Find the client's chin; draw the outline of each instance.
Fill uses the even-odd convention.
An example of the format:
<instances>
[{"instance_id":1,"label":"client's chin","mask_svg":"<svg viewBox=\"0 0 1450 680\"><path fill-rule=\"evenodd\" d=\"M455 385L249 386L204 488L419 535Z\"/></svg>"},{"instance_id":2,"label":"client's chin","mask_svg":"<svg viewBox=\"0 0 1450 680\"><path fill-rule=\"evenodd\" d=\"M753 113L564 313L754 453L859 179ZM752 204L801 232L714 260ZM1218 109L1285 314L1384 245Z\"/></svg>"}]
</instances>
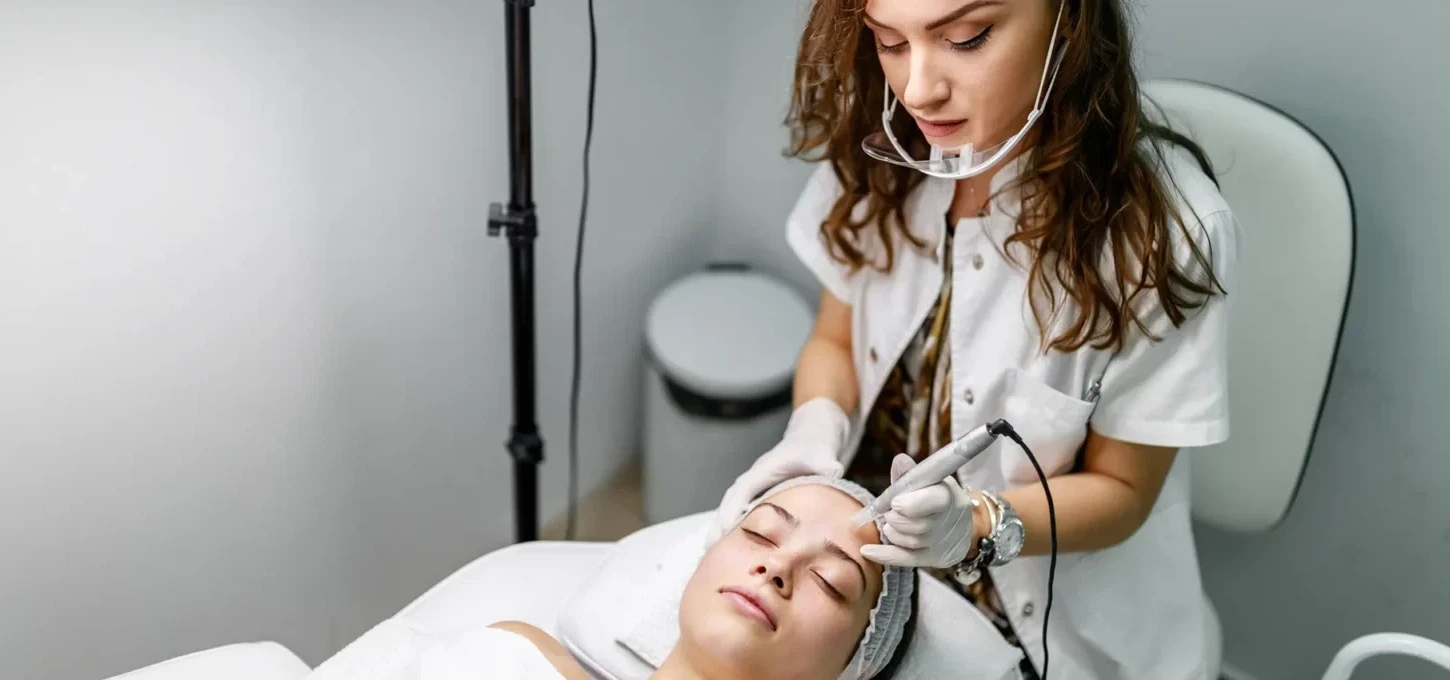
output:
<instances>
[{"instance_id":1,"label":"client's chin","mask_svg":"<svg viewBox=\"0 0 1450 680\"><path fill-rule=\"evenodd\" d=\"M776 632L756 617L741 611L740 605L732 601L732 594L721 593L718 597L718 604L711 607L711 616L694 627L690 634L692 646L717 663L738 670L748 670L768 655L766 649ZM746 677L756 677L747 673Z\"/></svg>"}]
</instances>

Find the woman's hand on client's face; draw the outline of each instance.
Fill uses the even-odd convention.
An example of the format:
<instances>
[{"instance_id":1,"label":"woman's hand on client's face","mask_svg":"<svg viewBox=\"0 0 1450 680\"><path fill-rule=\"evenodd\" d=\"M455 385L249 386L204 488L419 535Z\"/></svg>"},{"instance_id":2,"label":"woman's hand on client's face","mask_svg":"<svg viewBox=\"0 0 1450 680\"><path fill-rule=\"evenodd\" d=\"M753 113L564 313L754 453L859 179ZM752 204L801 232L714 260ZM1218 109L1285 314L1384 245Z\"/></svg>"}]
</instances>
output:
<instances>
[{"instance_id":1,"label":"woman's hand on client's face","mask_svg":"<svg viewBox=\"0 0 1450 680\"><path fill-rule=\"evenodd\" d=\"M883 538L892 545L866 545L861 548L862 556L880 564L904 567L945 568L958 564L969 556L977 534L973 499L959 485L954 477L949 477L943 482L898 496L884 517ZM893 483L914 466L916 462L905 454L900 454L893 461L891 478Z\"/></svg>"},{"instance_id":2,"label":"woman's hand on client's face","mask_svg":"<svg viewBox=\"0 0 1450 680\"><path fill-rule=\"evenodd\" d=\"M712 545L739 524L747 507L760 495L780 483L796 477L815 475L841 477L845 469L838 459L849 425L848 417L839 406L827 399L815 399L804 404L793 412L785 435L780 443L763 455L726 490L707 532L706 545Z\"/></svg>"}]
</instances>

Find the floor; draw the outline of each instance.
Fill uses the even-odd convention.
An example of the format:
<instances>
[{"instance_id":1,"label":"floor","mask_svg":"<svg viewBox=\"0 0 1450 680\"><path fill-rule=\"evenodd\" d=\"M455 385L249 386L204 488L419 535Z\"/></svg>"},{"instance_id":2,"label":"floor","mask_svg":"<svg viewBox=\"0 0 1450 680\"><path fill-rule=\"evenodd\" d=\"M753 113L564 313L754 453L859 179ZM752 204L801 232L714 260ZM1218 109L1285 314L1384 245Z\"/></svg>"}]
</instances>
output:
<instances>
[{"instance_id":1,"label":"floor","mask_svg":"<svg viewBox=\"0 0 1450 680\"><path fill-rule=\"evenodd\" d=\"M594 493L581 499L577 514L578 525L575 540L586 541L615 541L643 527L642 473L637 457ZM564 540L566 535L567 512L547 522L540 530L540 539L545 540Z\"/></svg>"}]
</instances>

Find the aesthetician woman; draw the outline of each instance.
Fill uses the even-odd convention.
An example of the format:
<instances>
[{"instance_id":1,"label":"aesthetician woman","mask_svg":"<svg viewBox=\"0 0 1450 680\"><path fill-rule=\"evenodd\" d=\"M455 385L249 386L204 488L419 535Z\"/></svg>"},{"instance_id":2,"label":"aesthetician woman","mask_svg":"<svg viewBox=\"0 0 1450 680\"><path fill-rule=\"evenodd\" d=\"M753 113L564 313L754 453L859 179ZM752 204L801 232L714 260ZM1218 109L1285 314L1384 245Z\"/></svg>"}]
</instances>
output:
<instances>
[{"instance_id":1,"label":"aesthetician woman","mask_svg":"<svg viewBox=\"0 0 1450 680\"><path fill-rule=\"evenodd\" d=\"M1229 435L1226 359L1228 307L1242 235L1198 147L1178 133L1149 123L1139 93L1122 0L815 0L800 44L791 109L792 155L822 160L787 221L787 242L824 287L814 331L799 357L792 417L783 440L736 480L723 498L716 525L730 527L749 500L784 478L807 474L844 475L878 492L891 482L893 458L904 452L897 471L979 425L1004 417L1022 434L1051 479L1061 545L1048 634L1052 678L1198 679L1207 676L1200 579L1190 522L1186 458L1178 450L1221 442ZM1050 540L1046 496L1032 466L1016 445L1003 438L951 480L898 498L885 533L895 546L870 546L862 554L880 563L928 568L978 606L1008 641L1023 648L1026 678L1040 670ZM977 554L983 536L998 537L993 554ZM1009 540L1018 521L1026 540Z\"/></svg>"}]
</instances>

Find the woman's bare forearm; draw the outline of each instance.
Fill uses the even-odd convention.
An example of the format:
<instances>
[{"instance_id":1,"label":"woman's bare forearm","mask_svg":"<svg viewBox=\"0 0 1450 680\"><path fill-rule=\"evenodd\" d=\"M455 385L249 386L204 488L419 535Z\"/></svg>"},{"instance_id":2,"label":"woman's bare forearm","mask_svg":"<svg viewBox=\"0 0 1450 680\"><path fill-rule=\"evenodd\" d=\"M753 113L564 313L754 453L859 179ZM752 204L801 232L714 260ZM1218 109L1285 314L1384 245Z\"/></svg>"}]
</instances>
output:
<instances>
[{"instance_id":1,"label":"woman's bare forearm","mask_svg":"<svg viewBox=\"0 0 1450 680\"><path fill-rule=\"evenodd\" d=\"M1092 472L1078 472L1050 478L1058 531L1059 553L1100 550L1121 543L1133 534L1146 518L1146 512L1141 509L1139 499L1132 489L1119 480ZM1002 497L1013 505L1021 517L1026 529L1023 555L1044 555L1049 553L1051 545L1050 520L1045 493L1040 485L1031 485L1001 493Z\"/></svg>"},{"instance_id":2,"label":"woman's bare forearm","mask_svg":"<svg viewBox=\"0 0 1450 680\"><path fill-rule=\"evenodd\" d=\"M1090 431L1084 452L1082 471L1051 478L1049 483L1056 517L1060 552L1093 551L1114 546L1130 538L1147 519L1156 501L1176 455L1176 449L1133 444L1109 439ZM1012 503L1022 519L1027 534L1023 554L1047 554L1051 548L1049 515L1045 492L1040 484L1032 484L1004 492L1002 497Z\"/></svg>"},{"instance_id":3,"label":"woman's bare forearm","mask_svg":"<svg viewBox=\"0 0 1450 680\"><path fill-rule=\"evenodd\" d=\"M848 414L855 409L859 395L850 349L841 346L829 339L812 336L803 347L798 362L794 385L794 405L798 406L812 399L823 397L831 399Z\"/></svg>"},{"instance_id":4,"label":"woman's bare forearm","mask_svg":"<svg viewBox=\"0 0 1450 680\"><path fill-rule=\"evenodd\" d=\"M832 400L849 414L857 407L859 392L852 355L851 320L851 307L827 291L823 291L814 327L798 358L793 394L794 405L798 406L812 399L824 397Z\"/></svg>"}]
</instances>

